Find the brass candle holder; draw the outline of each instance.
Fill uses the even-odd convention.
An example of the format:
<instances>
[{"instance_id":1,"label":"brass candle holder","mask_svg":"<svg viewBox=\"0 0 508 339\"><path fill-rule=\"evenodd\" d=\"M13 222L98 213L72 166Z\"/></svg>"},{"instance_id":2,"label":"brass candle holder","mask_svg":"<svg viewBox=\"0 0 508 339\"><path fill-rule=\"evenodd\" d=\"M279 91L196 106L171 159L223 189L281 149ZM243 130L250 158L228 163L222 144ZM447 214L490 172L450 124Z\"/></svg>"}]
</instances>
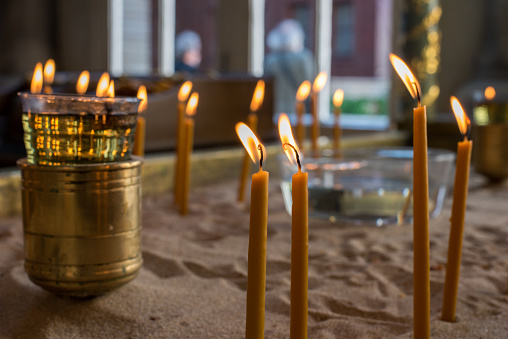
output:
<instances>
[{"instance_id":1,"label":"brass candle holder","mask_svg":"<svg viewBox=\"0 0 508 339\"><path fill-rule=\"evenodd\" d=\"M142 264L141 249L141 158L130 156L136 124L138 98L105 98L21 93L27 158L18 160L22 175L22 199L25 255L25 270L32 281L43 288L56 293L82 297L102 294L117 288L134 279Z\"/></svg>"}]
</instances>

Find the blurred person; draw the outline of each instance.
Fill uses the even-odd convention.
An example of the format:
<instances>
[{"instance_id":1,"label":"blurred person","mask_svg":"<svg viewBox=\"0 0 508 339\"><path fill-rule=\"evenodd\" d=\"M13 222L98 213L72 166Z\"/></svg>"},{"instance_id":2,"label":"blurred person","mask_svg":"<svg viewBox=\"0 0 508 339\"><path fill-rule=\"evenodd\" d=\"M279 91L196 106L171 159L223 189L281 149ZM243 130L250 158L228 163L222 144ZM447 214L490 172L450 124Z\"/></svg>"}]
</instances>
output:
<instances>
[{"instance_id":1,"label":"blurred person","mask_svg":"<svg viewBox=\"0 0 508 339\"><path fill-rule=\"evenodd\" d=\"M275 80L275 113L285 112L288 113L294 112L295 108L295 98L298 88L303 81L307 80L311 81L313 70L313 58L312 54L309 50L304 48L304 32L302 26L298 21L291 19L286 19L281 22L268 34L266 43L271 52L265 56L264 72L265 76L273 76Z\"/></svg>"},{"instance_id":2,"label":"blurred person","mask_svg":"<svg viewBox=\"0 0 508 339\"><path fill-rule=\"evenodd\" d=\"M180 72L195 73L199 67L202 59L201 50L202 46L200 36L196 33L190 30L186 30L181 32L176 36L175 41L175 72Z\"/></svg>"}]
</instances>

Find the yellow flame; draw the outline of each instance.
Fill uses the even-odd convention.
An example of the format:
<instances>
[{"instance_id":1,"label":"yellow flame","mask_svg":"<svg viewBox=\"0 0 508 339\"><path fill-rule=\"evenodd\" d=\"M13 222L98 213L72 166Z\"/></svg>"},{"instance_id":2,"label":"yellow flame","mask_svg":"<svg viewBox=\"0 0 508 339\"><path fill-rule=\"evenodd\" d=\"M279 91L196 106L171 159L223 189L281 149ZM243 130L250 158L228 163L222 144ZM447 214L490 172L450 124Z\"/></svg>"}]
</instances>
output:
<instances>
[{"instance_id":1,"label":"yellow flame","mask_svg":"<svg viewBox=\"0 0 508 339\"><path fill-rule=\"evenodd\" d=\"M109 86L108 85L107 95L108 97L113 98L115 97L115 93L114 82L115 81L111 80Z\"/></svg>"},{"instance_id":2,"label":"yellow flame","mask_svg":"<svg viewBox=\"0 0 508 339\"><path fill-rule=\"evenodd\" d=\"M467 132L468 125L470 124L470 120L469 119L465 113L460 103L456 97L452 96L450 99L451 106L456 118L461 134L465 135Z\"/></svg>"},{"instance_id":3,"label":"yellow flame","mask_svg":"<svg viewBox=\"0 0 508 339\"><path fill-rule=\"evenodd\" d=\"M256 112L260 108L262 104L264 99L265 83L263 80L258 80L256 87L253 94L250 106L250 111L252 112Z\"/></svg>"},{"instance_id":4,"label":"yellow flame","mask_svg":"<svg viewBox=\"0 0 508 339\"><path fill-rule=\"evenodd\" d=\"M147 91L145 86L143 85L141 85L138 90L137 94L137 98L140 99L141 99L141 101L139 105L138 112L144 112L147 108Z\"/></svg>"},{"instance_id":5,"label":"yellow flame","mask_svg":"<svg viewBox=\"0 0 508 339\"><path fill-rule=\"evenodd\" d=\"M33 75L31 86L31 93L40 93L42 89L43 85L43 73L42 62L41 64L40 62L36 64Z\"/></svg>"},{"instance_id":6,"label":"yellow flame","mask_svg":"<svg viewBox=\"0 0 508 339\"><path fill-rule=\"evenodd\" d=\"M50 85L53 83L55 72L55 63L53 59L50 59L46 61L44 68L44 83L48 85Z\"/></svg>"},{"instance_id":7,"label":"yellow flame","mask_svg":"<svg viewBox=\"0 0 508 339\"><path fill-rule=\"evenodd\" d=\"M282 144L288 143L295 147L299 153L299 148L295 141L293 136L290 122L288 117L286 114L282 113L279 118L278 124L279 134ZM283 147L284 151L292 164L296 164L296 155L294 151L291 147Z\"/></svg>"},{"instance_id":8,"label":"yellow flame","mask_svg":"<svg viewBox=\"0 0 508 339\"><path fill-rule=\"evenodd\" d=\"M334 106L338 108L342 105L344 97L344 91L341 89L337 89L334 94L333 97L333 102Z\"/></svg>"},{"instance_id":9,"label":"yellow flame","mask_svg":"<svg viewBox=\"0 0 508 339\"><path fill-rule=\"evenodd\" d=\"M323 88L326 84L327 80L327 76L326 72L320 72L316 77L313 84L312 88L312 92L317 93L323 89Z\"/></svg>"},{"instance_id":10,"label":"yellow flame","mask_svg":"<svg viewBox=\"0 0 508 339\"><path fill-rule=\"evenodd\" d=\"M188 98L190 93L193 86L192 82L191 81L187 81L183 83L178 93L178 101L181 102L185 102Z\"/></svg>"},{"instance_id":11,"label":"yellow flame","mask_svg":"<svg viewBox=\"0 0 508 339\"><path fill-rule=\"evenodd\" d=\"M258 145L261 145L263 153L263 158L266 159L266 152L264 147L258 140L254 132L244 123L238 122L235 127L237 134L250 157L254 163L258 162L260 160L261 154L260 150L258 149Z\"/></svg>"},{"instance_id":12,"label":"yellow flame","mask_svg":"<svg viewBox=\"0 0 508 339\"><path fill-rule=\"evenodd\" d=\"M186 114L190 116L195 115L199 99L199 95L197 92L193 92L187 104L186 110Z\"/></svg>"},{"instance_id":13,"label":"yellow flame","mask_svg":"<svg viewBox=\"0 0 508 339\"><path fill-rule=\"evenodd\" d=\"M82 72L79 77L76 86L76 90L78 94L85 94L87 90L89 82L90 75L88 71L87 72L86 70Z\"/></svg>"},{"instance_id":14,"label":"yellow flame","mask_svg":"<svg viewBox=\"0 0 508 339\"><path fill-rule=\"evenodd\" d=\"M485 90L484 94L486 99L488 100L492 100L496 96L496 92L494 88L492 86L488 86Z\"/></svg>"},{"instance_id":15,"label":"yellow flame","mask_svg":"<svg viewBox=\"0 0 508 339\"><path fill-rule=\"evenodd\" d=\"M302 101L306 100L310 92L311 86L310 81L306 80L299 86L296 96L296 100L298 101Z\"/></svg>"},{"instance_id":16,"label":"yellow flame","mask_svg":"<svg viewBox=\"0 0 508 339\"><path fill-rule=\"evenodd\" d=\"M417 94L414 83L416 85L421 94L420 86L418 81L409 68L399 57L391 53L389 57L392 65L400 77L413 98L415 99L417 98Z\"/></svg>"},{"instance_id":17,"label":"yellow flame","mask_svg":"<svg viewBox=\"0 0 508 339\"><path fill-rule=\"evenodd\" d=\"M109 88L110 79L109 74L106 72L104 72L100 78L98 83L96 91L96 95L99 97L103 97L107 96L108 86Z\"/></svg>"}]
</instances>

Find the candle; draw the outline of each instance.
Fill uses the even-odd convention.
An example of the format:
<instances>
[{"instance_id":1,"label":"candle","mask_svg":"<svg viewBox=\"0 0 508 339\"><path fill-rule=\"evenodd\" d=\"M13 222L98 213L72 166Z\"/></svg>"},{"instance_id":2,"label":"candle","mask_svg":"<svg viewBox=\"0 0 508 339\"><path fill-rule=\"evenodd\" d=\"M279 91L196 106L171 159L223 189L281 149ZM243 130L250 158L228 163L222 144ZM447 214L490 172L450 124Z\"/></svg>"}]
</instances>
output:
<instances>
[{"instance_id":1,"label":"candle","mask_svg":"<svg viewBox=\"0 0 508 339\"><path fill-rule=\"evenodd\" d=\"M464 136L464 140L458 143L456 167L452 207L451 222L451 226L449 238L448 255L443 297L442 316L442 320L454 323L457 298L457 293L459 278L463 233L468 187L468 183L472 146L472 141L467 139L467 133L470 122L459 102L455 97L451 97L451 102L452 108L457 120L461 134Z\"/></svg>"},{"instance_id":2,"label":"candle","mask_svg":"<svg viewBox=\"0 0 508 339\"><path fill-rule=\"evenodd\" d=\"M268 204L268 191L269 173L262 170L263 155L266 153L262 144L260 144L254 133L248 126L243 123L238 123L235 128L238 135L251 159L255 162L259 159L260 165L259 172L252 174L251 191L251 201L249 235L248 263L247 305L246 310L246 339L264 338L265 302L266 272L266 255Z\"/></svg>"},{"instance_id":3,"label":"candle","mask_svg":"<svg viewBox=\"0 0 508 339\"><path fill-rule=\"evenodd\" d=\"M137 98L142 100L141 101L138 108L138 114L136 127L135 134L135 139L133 147L132 154L140 156L144 156L145 141L146 121L144 117L141 114L145 112L147 108L147 93L145 85L141 85L138 90L137 94Z\"/></svg>"},{"instance_id":4,"label":"candle","mask_svg":"<svg viewBox=\"0 0 508 339\"><path fill-rule=\"evenodd\" d=\"M31 93L39 93L42 91L43 83L43 71L42 62L41 64L40 62L36 64L33 75L31 85Z\"/></svg>"},{"instance_id":5,"label":"candle","mask_svg":"<svg viewBox=\"0 0 508 339\"><path fill-rule=\"evenodd\" d=\"M334 94L333 98L334 110L334 140L333 144L334 154L336 157L340 157L340 146L341 132L340 123L339 119L340 119L341 106L343 102L344 96L344 91L341 89L337 89Z\"/></svg>"},{"instance_id":6,"label":"candle","mask_svg":"<svg viewBox=\"0 0 508 339\"><path fill-rule=\"evenodd\" d=\"M96 90L96 96L101 97L105 97L107 96L107 92L110 82L110 78L108 73L106 72L104 72L101 76L98 83Z\"/></svg>"},{"instance_id":7,"label":"candle","mask_svg":"<svg viewBox=\"0 0 508 339\"><path fill-rule=\"evenodd\" d=\"M305 138L305 128L303 120L304 117L305 101L310 93L311 85L309 81L305 80L300 86L297 92L296 97L296 106L297 124L296 143L302 147L303 147Z\"/></svg>"},{"instance_id":8,"label":"candle","mask_svg":"<svg viewBox=\"0 0 508 339\"><path fill-rule=\"evenodd\" d=\"M115 93L114 82L115 81L111 80L109 85L108 88L107 93L107 97L113 98L115 97Z\"/></svg>"},{"instance_id":9,"label":"candle","mask_svg":"<svg viewBox=\"0 0 508 339\"><path fill-rule=\"evenodd\" d=\"M176 142L176 160L175 165L174 188L174 202L178 204L180 201L181 196L182 170L183 164L182 155L184 151L185 146L184 141L185 137L184 132L185 126L184 122L185 118L185 110L186 102L190 94L193 85L191 81L187 81L182 84L178 93L177 119Z\"/></svg>"},{"instance_id":10,"label":"candle","mask_svg":"<svg viewBox=\"0 0 508 339\"><path fill-rule=\"evenodd\" d=\"M292 176L292 203L291 246L291 277L290 300L290 339L307 338L308 291L308 173L301 172L301 165L298 153L298 148L292 136L290 123L287 115L281 114L279 118L279 132L282 144L286 154L292 163L298 163L298 172Z\"/></svg>"},{"instance_id":11,"label":"candle","mask_svg":"<svg viewBox=\"0 0 508 339\"><path fill-rule=\"evenodd\" d=\"M43 72L44 74L44 93L49 94L53 93L53 91L51 87L52 82L53 83L55 72L55 63L53 59L50 59L46 61Z\"/></svg>"},{"instance_id":12,"label":"candle","mask_svg":"<svg viewBox=\"0 0 508 339\"><path fill-rule=\"evenodd\" d=\"M428 200L429 195L428 190L427 136L426 113L426 107L420 105L419 83L407 66L402 60L393 54L390 54L390 60L393 66L403 81L413 98L418 98L418 107L414 108L413 143L413 236L414 255L413 280L414 294L413 298L414 318L414 338L430 338L430 261L429 236L428 227L429 223Z\"/></svg>"},{"instance_id":13,"label":"candle","mask_svg":"<svg viewBox=\"0 0 508 339\"><path fill-rule=\"evenodd\" d=\"M318 105L317 101L318 97L318 94L322 89L325 85L327 81L327 74L321 71L315 79L312 87L311 98L311 111L313 119L312 132L311 137L312 135L312 140L311 144L313 153L315 157L319 157L318 144L318 140L320 133L320 123L318 111Z\"/></svg>"},{"instance_id":14,"label":"candle","mask_svg":"<svg viewBox=\"0 0 508 339\"><path fill-rule=\"evenodd\" d=\"M88 71L84 70L80 75L76 84L76 92L79 94L85 94L87 90L89 82L90 75Z\"/></svg>"},{"instance_id":15,"label":"candle","mask_svg":"<svg viewBox=\"0 0 508 339\"><path fill-rule=\"evenodd\" d=\"M198 103L199 97L198 93L194 92L191 96L187 105L186 112L188 116L184 122L184 146L182 156L182 163L183 165L181 169L182 179L182 183L180 192L181 196L179 200L180 202L180 214L184 215L188 214L188 195L190 183L190 156L192 152L193 144L194 121L191 117L195 115Z\"/></svg>"},{"instance_id":16,"label":"candle","mask_svg":"<svg viewBox=\"0 0 508 339\"><path fill-rule=\"evenodd\" d=\"M265 84L263 80L258 80L253 95L250 106L250 112L247 118L247 125L255 134L257 130L258 118L256 112L258 111L262 104L264 97ZM238 201L244 201L245 195L245 189L247 184L248 176L250 172L250 162L248 153L246 152L243 158L241 170L239 187L238 194Z\"/></svg>"}]
</instances>

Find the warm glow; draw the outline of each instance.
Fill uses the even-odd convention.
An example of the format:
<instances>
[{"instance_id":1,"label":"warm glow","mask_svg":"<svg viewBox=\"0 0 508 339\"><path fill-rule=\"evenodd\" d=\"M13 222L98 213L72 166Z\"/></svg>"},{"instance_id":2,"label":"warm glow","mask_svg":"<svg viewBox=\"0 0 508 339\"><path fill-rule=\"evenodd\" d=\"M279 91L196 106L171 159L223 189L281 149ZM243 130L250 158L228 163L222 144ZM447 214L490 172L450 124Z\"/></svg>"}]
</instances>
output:
<instances>
[{"instance_id":1,"label":"warm glow","mask_svg":"<svg viewBox=\"0 0 508 339\"><path fill-rule=\"evenodd\" d=\"M292 131L289 119L287 115L282 113L279 118L278 125L279 133L282 144L288 143L295 147L298 152L299 152L298 146L293 138ZM282 146L286 154L292 164L296 164L296 155L294 151L291 147L286 147Z\"/></svg>"},{"instance_id":2,"label":"warm glow","mask_svg":"<svg viewBox=\"0 0 508 339\"><path fill-rule=\"evenodd\" d=\"M471 122L465 113L460 103L456 97L452 96L450 99L451 104L453 112L454 112L461 134L466 135L469 123Z\"/></svg>"},{"instance_id":3,"label":"warm glow","mask_svg":"<svg viewBox=\"0 0 508 339\"><path fill-rule=\"evenodd\" d=\"M179 92L178 93L178 101L181 102L185 102L188 98L191 91L193 85L191 81L187 81L183 83L183 84L180 88Z\"/></svg>"},{"instance_id":4,"label":"warm glow","mask_svg":"<svg viewBox=\"0 0 508 339\"><path fill-rule=\"evenodd\" d=\"M109 85L108 88L107 92L107 96L113 98L115 97L115 93L114 82L115 81L111 80Z\"/></svg>"},{"instance_id":5,"label":"warm glow","mask_svg":"<svg viewBox=\"0 0 508 339\"><path fill-rule=\"evenodd\" d=\"M265 83L263 80L259 80L257 83L251 102L250 107L250 111L252 112L256 112L261 106L263 102L264 96L265 87Z\"/></svg>"},{"instance_id":6,"label":"warm glow","mask_svg":"<svg viewBox=\"0 0 508 339\"><path fill-rule=\"evenodd\" d=\"M194 115L195 115L199 99L199 95L197 92L193 92L187 104L186 110L186 114L191 116Z\"/></svg>"},{"instance_id":7,"label":"warm glow","mask_svg":"<svg viewBox=\"0 0 508 339\"><path fill-rule=\"evenodd\" d=\"M327 76L326 72L320 72L315 79L312 87L312 91L315 93L317 93L321 91L326 84L327 80Z\"/></svg>"},{"instance_id":8,"label":"warm glow","mask_svg":"<svg viewBox=\"0 0 508 339\"><path fill-rule=\"evenodd\" d=\"M103 73L99 80L96 91L96 95L99 97L103 97L107 96L107 93L110 82L110 78L108 73L106 72L104 73Z\"/></svg>"},{"instance_id":9,"label":"warm glow","mask_svg":"<svg viewBox=\"0 0 508 339\"><path fill-rule=\"evenodd\" d=\"M397 56L391 53L389 57L392 65L400 77L413 98L417 100L417 93L415 87L413 83L415 83L418 88L418 90L421 93L420 85L419 85L418 81L410 70L408 66Z\"/></svg>"},{"instance_id":10,"label":"warm glow","mask_svg":"<svg viewBox=\"0 0 508 339\"><path fill-rule=\"evenodd\" d=\"M144 112L147 108L147 91L145 86L143 85L141 85L138 90L137 94L137 98L141 100L140 104L139 105L138 112Z\"/></svg>"},{"instance_id":11,"label":"warm glow","mask_svg":"<svg viewBox=\"0 0 508 339\"><path fill-rule=\"evenodd\" d=\"M491 86L490 86L486 88L484 94L486 99L488 100L492 100L496 96L496 92L494 88Z\"/></svg>"},{"instance_id":12,"label":"warm glow","mask_svg":"<svg viewBox=\"0 0 508 339\"><path fill-rule=\"evenodd\" d=\"M336 108L338 108L342 105L344 97L344 91L341 89L337 89L334 94L333 97L333 103Z\"/></svg>"},{"instance_id":13,"label":"warm glow","mask_svg":"<svg viewBox=\"0 0 508 339\"><path fill-rule=\"evenodd\" d=\"M40 62L36 64L33 75L31 86L31 93L40 93L42 89L43 85L43 73L42 62L41 64Z\"/></svg>"},{"instance_id":14,"label":"warm glow","mask_svg":"<svg viewBox=\"0 0 508 339\"><path fill-rule=\"evenodd\" d=\"M55 63L53 59L49 59L45 64L44 69L44 83L49 86L50 85L53 83L55 72Z\"/></svg>"},{"instance_id":15,"label":"warm glow","mask_svg":"<svg viewBox=\"0 0 508 339\"><path fill-rule=\"evenodd\" d=\"M266 157L266 152L264 147L258 140L254 133L245 123L240 122L236 124L235 129L239 138L247 151L247 152L254 163L258 162L260 160L261 154L258 148L258 145L261 145L263 153L263 161Z\"/></svg>"},{"instance_id":16,"label":"warm glow","mask_svg":"<svg viewBox=\"0 0 508 339\"><path fill-rule=\"evenodd\" d=\"M76 90L78 94L85 94L87 90L89 82L90 75L88 71L87 72L86 70L82 72L79 77L76 86Z\"/></svg>"},{"instance_id":17,"label":"warm glow","mask_svg":"<svg viewBox=\"0 0 508 339\"><path fill-rule=\"evenodd\" d=\"M296 96L296 100L298 101L302 101L306 100L310 92L311 86L310 81L306 80L299 86Z\"/></svg>"}]
</instances>

